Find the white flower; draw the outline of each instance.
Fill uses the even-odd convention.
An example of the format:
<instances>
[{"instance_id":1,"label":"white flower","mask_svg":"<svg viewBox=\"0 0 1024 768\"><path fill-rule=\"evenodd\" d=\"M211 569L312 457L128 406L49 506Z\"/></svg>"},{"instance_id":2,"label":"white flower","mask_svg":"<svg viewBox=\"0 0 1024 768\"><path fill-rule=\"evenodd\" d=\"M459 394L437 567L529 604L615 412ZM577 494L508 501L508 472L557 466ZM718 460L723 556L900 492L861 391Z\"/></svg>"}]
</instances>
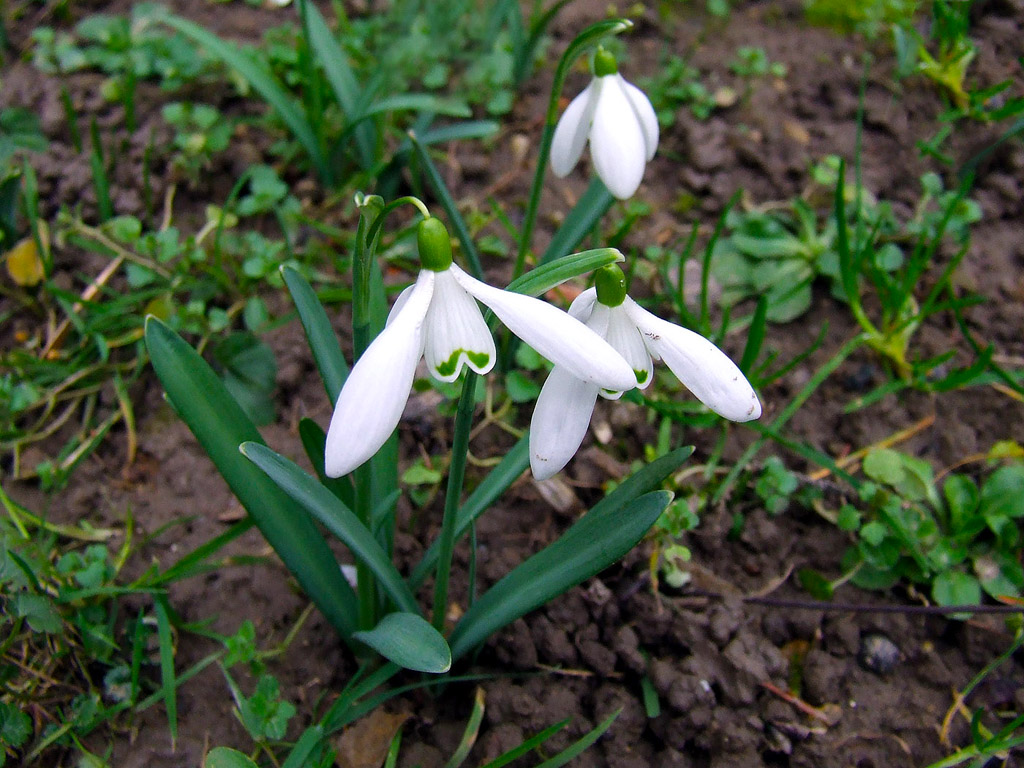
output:
<instances>
[{"instance_id":1,"label":"white flower","mask_svg":"<svg viewBox=\"0 0 1024 768\"><path fill-rule=\"evenodd\" d=\"M619 75L614 60L607 52L599 50L595 58L595 77L583 92L573 99L557 123L551 146L551 164L554 174L560 178L568 175L576 165L588 140L593 163L597 174L612 194L619 199L627 199L637 191L647 163L653 158L658 145L659 127L655 111L646 95Z\"/></svg>"},{"instance_id":2,"label":"white flower","mask_svg":"<svg viewBox=\"0 0 1024 768\"><path fill-rule=\"evenodd\" d=\"M569 312L607 340L625 359L634 370L639 388L646 388L652 379L653 360L661 359L698 399L718 414L732 421L742 422L757 419L761 413L761 405L753 389L737 366L716 346L700 335L654 316L623 293L617 307L598 302L597 289L592 288L582 293L571 305ZM609 391L591 382L583 381L566 368L556 364L540 393L531 422L530 439L531 468L536 479L546 479L561 470L577 451L585 436L598 395L617 400L623 391Z\"/></svg>"},{"instance_id":3,"label":"white flower","mask_svg":"<svg viewBox=\"0 0 1024 768\"><path fill-rule=\"evenodd\" d=\"M456 381L464 364L482 375L492 370L496 356L493 340L476 301L484 303L514 333L543 356L594 387L620 389L633 387L636 379L630 367L608 342L560 309L534 298L491 287L473 278L452 263L447 231L442 234L447 247L447 263L429 260L424 253L424 240L420 238L420 250L425 266L414 283L399 296L380 335L369 346L352 369L339 396L328 431L325 452L325 471L330 478L347 474L374 455L398 425L412 386L418 361L423 357L432 376L444 382Z\"/></svg>"}]
</instances>

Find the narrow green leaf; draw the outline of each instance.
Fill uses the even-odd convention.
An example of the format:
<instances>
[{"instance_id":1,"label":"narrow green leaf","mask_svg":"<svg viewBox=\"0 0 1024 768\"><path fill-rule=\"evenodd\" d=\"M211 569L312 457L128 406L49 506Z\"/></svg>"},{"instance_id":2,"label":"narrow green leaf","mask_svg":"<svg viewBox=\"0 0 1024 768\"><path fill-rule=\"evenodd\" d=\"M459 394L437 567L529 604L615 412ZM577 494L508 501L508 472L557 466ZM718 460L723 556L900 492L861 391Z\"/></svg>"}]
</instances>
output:
<instances>
[{"instance_id":1,"label":"narrow green leaf","mask_svg":"<svg viewBox=\"0 0 1024 768\"><path fill-rule=\"evenodd\" d=\"M471 116L472 112L464 102L454 99L439 97L432 94L416 93L404 93L386 97L374 103L354 120L362 120L378 114L399 111L419 111L454 117L467 118Z\"/></svg>"},{"instance_id":2,"label":"narrow green leaf","mask_svg":"<svg viewBox=\"0 0 1024 768\"><path fill-rule=\"evenodd\" d=\"M493 502L529 467L529 440L527 435L520 439L477 487L459 509L456 526L456 539L460 538L468 530L471 523L490 507ZM433 571L439 555L439 542L435 539L410 577L409 581L413 589L418 588L429 573Z\"/></svg>"},{"instance_id":3,"label":"narrow green leaf","mask_svg":"<svg viewBox=\"0 0 1024 768\"><path fill-rule=\"evenodd\" d=\"M498 132L500 126L496 121L482 120L476 121L464 121L428 129L417 134L417 138L421 145L428 146L433 144L465 139L477 139L489 137Z\"/></svg>"},{"instance_id":4,"label":"narrow green leaf","mask_svg":"<svg viewBox=\"0 0 1024 768\"><path fill-rule=\"evenodd\" d=\"M177 736L177 707L173 643L168 612L164 596L159 596L154 603L154 608L157 624L157 632L161 672L161 691L165 706L173 751Z\"/></svg>"},{"instance_id":5,"label":"narrow green leaf","mask_svg":"<svg viewBox=\"0 0 1024 768\"><path fill-rule=\"evenodd\" d=\"M314 3L303 0L303 12L309 44L317 55L317 61L322 67L335 96L337 102L347 119L351 119L358 113L358 104L363 100L363 90L349 64L347 56L334 36ZM361 166L366 170L374 165L374 137L371 125L360 125L354 130Z\"/></svg>"},{"instance_id":6,"label":"narrow green leaf","mask_svg":"<svg viewBox=\"0 0 1024 768\"><path fill-rule=\"evenodd\" d=\"M477 686L474 698L474 703L462 737L457 747L446 764L444 768L460 768L475 744L477 740L485 709L484 690Z\"/></svg>"},{"instance_id":7,"label":"narrow green leaf","mask_svg":"<svg viewBox=\"0 0 1024 768\"><path fill-rule=\"evenodd\" d=\"M564 256L539 266L515 280L508 286L507 290L531 296L541 296L552 288L570 279L593 271L605 265L624 261L624 255L616 248L598 248Z\"/></svg>"},{"instance_id":8,"label":"narrow green leaf","mask_svg":"<svg viewBox=\"0 0 1024 768\"><path fill-rule=\"evenodd\" d=\"M240 447L240 452L262 470L278 487L346 544L356 558L364 562L380 581L383 588L399 608L410 613L418 613L418 607L411 592L372 534L348 507L329 490L288 459L276 453L261 443L245 442Z\"/></svg>"},{"instance_id":9,"label":"narrow green leaf","mask_svg":"<svg viewBox=\"0 0 1024 768\"><path fill-rule=\"evenodd\" d=\"M428 622L416 613L398 612L385 615L372 630L356 632L354 637L375 650L390 661L404 668L416 671L437 674L445 673L450 669L452 661L451 652L443 636Z\"/></svg>"},{"instance_id":10,"label":"narrow green leaf","mask_svg":"<svg viewBox=\"0 0 1024 768\"><path fill-rule=\"evenodd\" d=\"M567 718L551 726L550 726L534 736L496 758L480 768L500 768L514 761L542 744L552 736L565 728L571 721Z\"/></svg>"},{"instance_id":11,"label":"narrow green leaf","mask_svg":"<svg viewBox=\"0 0 1024 768\"><path fill-rule=\"evenodd\" d=\"M575 524L558 540L527 560L498 582L469 609L456 626L450 639L453 658L459 658L486 640L490 635L534 609L598 573L626 554L647 532L671 501L671 493L659 491L641 496L623 509L594 509Z\"/></svg>"},{"instance_id":12,"label":"narrow green leaf","mask_svg":"<svg viewBox=\"0 0 1024 768\"><path fill-rule=\"evenodd\" d=\"M203 768L258 768L257 764L244 754L236 750L225 747L216 747L209 752L206 756L203 763Z\"/></svg>"},{"instance_id":13,"label":"narrow green leaf","mask_svg":"<svg viewBox=\"0 0 1024 768\"><path fill-rule=\"evenodd\" d=\"M347 377L349 369L327 314L312 288L302 275L292 267L286 266L280 270L295 304L316 364L331 403L335 403Z\"/></svg>"},{"instance_id":14,"label":"narrow green leaf","mask_svg":"<svg viewBox=\"0 0 1024 768\"><path fill-rule=\"evenodd\" d=\"M293 501L237 451L242 442L262 442L259 433L230 396L220 380L201 356L162 322L150 317L146 320L145 337L153 367L177 413L181 416L270 544L329 622L346 638L356 627L357 608L355 596L325 540L308 517L295 514Z\"/></svg>"},{"instance_id":15,"label":"narrow green leaf","mask_svg":"<svg viewBox=\"0 0 1024 768\"><path fill-rule=\"evenodd\" d=\"M304 731L288 755L281 768L303 768L310 764L310 757L312 753L322 742L324 735L324 730L319 724L308 728Z\"/></svg>"},{"instance_id":16,"label":"narrow green leaf","mask_svg":"<svg viewBox=\"0 0 1024 768\"><path fill-rule=\"evenodd\" d=\"M263 67L261 63L242 51L236 46L223 40L205 28L186 19L169 14L161 17L161 21L205 48L209 53L237 71L278 114L307 153L321 178L327 183L333 183L333 175L320 147L315 131L306 119L300 106L281 86L274 76Z\"/></svg>"},{"instance_id":17,"label":"narrow green leaf","mask_svg":"<svg viewBox=\"0 0 1024 768\"><path fill-rule=\"evenodd\" d=\"M621 712L620 708L573 744L561 752L537 766L537 768L558 768L572 760L591 746L607 731Z\"/></svg>"},{"instance_id":18,"label":"narrow green leaf","mask_svg":"<svg viewBox=\"0 0 1024 768\"><path fill-rule=\"evenodd\" d=\"M595 177L572 210L560 226L538 264L544 265L571 252L595 226L610 208L615 199L600 180Z\"/></svg>"},{"instance_id":19,"label":"narrow green leaf","mask_svg":"<svg viewBox=\"0 0 1024 768\"><path fill-rule=\"evenodd\" d=\"M483 279L483 271L478 252L469 233L469 229L447 187L424 145L414 133L410 131L409 136L415 152L430 185L437 196L455 232L472 275L478 279Z\"/></svg>"},{"instance_id":20,"label":"narrow green leaf","mask_svg":"<svg viewBox=\"0 0 1024 768\"><path fill-rule=\"evenodd\" d=\"M325 457L326 435L320 426L310 418L305 417L299 421L299 435L308 458L321 483L329 489L347 506L351 509L355 499L354 489L350 477L330 478L325 475Z\"/></svg>"}]
</instances>

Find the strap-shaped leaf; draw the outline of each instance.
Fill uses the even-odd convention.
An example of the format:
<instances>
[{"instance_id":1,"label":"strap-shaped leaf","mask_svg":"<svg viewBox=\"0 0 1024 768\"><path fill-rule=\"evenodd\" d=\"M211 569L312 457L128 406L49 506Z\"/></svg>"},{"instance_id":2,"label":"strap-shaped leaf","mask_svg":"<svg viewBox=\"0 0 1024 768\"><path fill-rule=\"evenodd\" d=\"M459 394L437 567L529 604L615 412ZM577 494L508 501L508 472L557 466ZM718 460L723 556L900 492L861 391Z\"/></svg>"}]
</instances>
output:
<instances>
[{"instance_id":1,"label":"strap-shaped leaf","mask_svg":"<svg viewBox=\"0 0 1024 768\"><path fill-rule=\"evenodd\" d=\"M335 478L327 477L325 471L325 457L326 435L321 427L315 421L305 416L299 423L299 435L308 459L312 465L320 481L324 485L346 505L351 509L354 504L354 490L350 476Z\"/></svg>"},{"instance_id":2,"label":"strap-shaped leaf","mask_svg":"<svg viewBox=\"0 0 1024 768\"><path fill-rule=\"evenodd\" d=\"M671 501L672 493L657 491L642 496L622 509L593 510L574 525L558 540L527 560L503 578L474 603L456 626L450 638L451 655L456 659L469 652L496 631L601 571L626 554L647 532Z\"/></svg>"},{"instance_id":3,"label":"strap-shaped leaf","mask_svg":"<svg viewBox=\"0 0 1024 768\"><path fill-rule=\"evenodd\" d=\"M396 612L384 616L372 630L356 632L354 637L375 650L382 656L404 668L416 671L437 674L445 673L450 669L452 661L450 649L443 636L428 622L416 613Z\"/></svg>"},{"instance_id":4,"label":"strap-shaped leaf","mask_svg":"<svg viewBox=\"0 0 1024 768\"><path fill-rule=\"evenodd\" d=\"M146 320L145 337L151 361L173 407L189 427L243 506L306 593L335 628L346 638L357 628L357 608L355 596L326 542L308 517L295 514L293 501L237 451L241 443L262 443L259 432L228 393L221 381L199 354L173 331L154 317Z\"/></svg>"},{"instance_id":5,"label":"strap-shaped leaf","mask_svg":"<svg viewBox=\"0 0 1024 768\"><path fill-rule=\"evenodd\" d=\"M468 529L471 523L490 507L493 502L529 467L529 443L528 435L521 438L491 471L463 504L458 512L456 526L456 539L460 538ZM439 554L439 543L436 539L428 549L408 580L413 589L417 588L435 567Z\"/></svg>"},{"instance_id":6,"label":"strap-shaped leaf","mask_svg":"<svg viewBox=\"0 0 1024 768\"><path fill-rule=\"evenodd\" d=\"M291 461L262 444L246 442L240 446L241 453L269 476L278 487L346 544L356 558L366 564L380 582L384 590L402 611L418 614L418 607L412 593L372 534L351 510L325 487Z\"/></svg>"},{"instance_id":7,"label":"strap-shaped leaf","mask_svg":"<svg viewBox=\"0 0 1024 768\"><path fill-rule=\"evenodd\" d=\"M181 17L169 14L161 17L161 21L205 48L211 54L239 73L279 115L308 154L321 178L329 184L333 181L331 170L322 152L315 132L306 119L299 105L281 86L271 73L251 56L201 26Z\"/></svg>"},{"instance_id":8,"label":"strap-shaped leaf","mask_svg":"<svg viewBox=\"0 0 1024 768\"><path fill-rule=\"evenodd\" d=\"M325 388L333 406L348 375L348 366L327 314L312 288L302 275L292 267L286 266L280 270L297 309L306 337Z\"/></svg>"},{"instance_id":9,"label":"strap-shaped leaf","mask_svg":"<svg viewBox=\"0 0 1024 768\"><path fill-rule=\"evenodd\" d=\"M608 264L624 261L624 255L616 248L600 248L567 255L536 268L513 281L507 288L507 290L531 296L540 296L552 288L570 279L590 272Z\"/></svg>"},{"instance_id":10,"label":"strap-shaped leaf","mask_svg":"<svg viewBox=\"0 0 1024 768\"><path fill-rule=\"evenodd\" d=\"M575 206L558 229L540 260L541 265L546 264L572 251L594 227L612 205L614 198L601 181L595 177Z\"/></svg>"},{"instance_id":11,"label":"strap-shaped leaf","mask_svg":"<svg viewBox=\"0 0 1024 768\"><path fill-rule=\"evenodd\" d=\"M684 446L656 459L632 474L590 510L588 516L608 514L621 509L642 495L658 489L667 477L692 455L695 446Z\"/></svg>"}]
</instances>

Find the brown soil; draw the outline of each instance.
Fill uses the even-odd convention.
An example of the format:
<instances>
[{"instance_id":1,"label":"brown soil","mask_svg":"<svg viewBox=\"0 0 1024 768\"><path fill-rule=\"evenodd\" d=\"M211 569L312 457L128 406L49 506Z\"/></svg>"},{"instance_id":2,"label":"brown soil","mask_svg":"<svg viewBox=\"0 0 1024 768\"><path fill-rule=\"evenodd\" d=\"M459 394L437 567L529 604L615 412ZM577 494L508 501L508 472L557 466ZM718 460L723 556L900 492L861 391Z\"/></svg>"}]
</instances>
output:
<instances>
[{"instance_id":1,"label":"brown soil","mask_svg":"<svg viewBox=\"0 0 1024 768\"><path fill-rule=\"evenodd\" d=\"M500 677L484 683L488 711L473 760L490 758L556 721L571 716L572 724L549 745L561 749L620 707L623 712L605 737L574 764L601 766L923 766L949 753L937 730L957 691L1011 639L999 621L770 608L742 602L797 568L808 567L836 576L847 536L813 514L768 515L748 498L708 511L686 543L693 550L697 585L728 599L653 593L646 577L648 547L490 640L475 667ZM805 187L809 163L831 153L852 157L863 42L805 26L798 2L737 6L726 23L685 7L685 16L663 23L648 9L628 42L631 54L622 71L632 80L654 72L662 50L690 56L713 84L735 82L726 65L738 45L759 45L790 70L783 84L757 84L750 99L701 123L681 109L638 193L655 211L626 243L633 248L686 232L693 217L671 212L680 192L695 195L699 220L709 225L738 187L757 203L788 198ZM151 377L139 391L140 453L129 468L116 436L84 464L61 495L47 498L26 484L11 490L28 505L63 519L116 524L130 510L143 534L171 526L145 544L131 568L165 565L223 531L239 511L229 492L189 433L162 402L158 385ZM848 361L790 421L791 435L833 455L868 445L933 414L935 424L900 447L942 467L987 449L997 440L1023 438L1024 404L986 387L939 395L910 392L848 415L842 408L865 387L886 380L879 362L865 353ZM1024 146L1007 144L982 168L973 194L985 211L958 279L988 299L970 312L972 330L1010 361L1024 357ZM480 575L485 587L556 536L653 434L641 410L620 404L601 406L595 418L615 427L612 462L585 448L565 475L577 500L558 512L528 475L480 523ZM914 147L935 132L942 101L921 81L894 85L891 56L880 47L869 74L863 144L864 182L877 194L909 208L918 195L918 176L929 167ZM229 566L172 587L170 603L188 622L213 617L213 630L231 634L245 618L254 621L262 645L280 643L306 604L260 536L252 531L228 547L227 555L260 555L263 563ZM181 687L179 741L172 751L163 711L149 710L114 748L113 766L197 766L210 745L251 746L215 665ZM518 134L535 143L551 73L549 69L532 79L501 139L488 154L471 143L454 147L444 172L457 199L482 206L493 193L510 212L525 199L532 167L512 168L502 149ZM68 199L92 206L88 162L68 145L56 82L17 62L4 74L2 102L38 109L53 147L37 164L48 217ZM356 663L316 612L287 653L270 663L285 695L300 706L290 736L309 721L319 701L344 686ZM268 335L279 364L279 421L263 432L271 447L298 459L297 422L307 415L326 425L330 411L296 322ZM855 331L847 312L822 290L801 322L770 329L768 344L785 358L806 348L827 322L825 344L812 358L761 394L769 419ZM403 765L441 766L459 739L472 696L470 687L455 684L434 699L422 693L392 705L415 714L405 729ZM1015 75L1024 8L1013 1L980 5L973 36L982 47L972 75L985 84ZM160 92L145 92L140 122L114 178L116 211L136 214L141 208L138 171L151 129L160 130ZM264 149L242 138L178 211L184 223L208 201L221 202L242 168ZM428 394L411 400L402 448L407 461L450 440L451 422L438 414ZM224 34L249 39L278 18L239 3L217 6L174 3ZM1024 709L1024 663L1018 658L994 672L968 703L972 707ZM437 532L439 503L418 514L403 500L398 553L411 563ZM66 80L81 113L97 113L111 130L123 116L96 94L97 77L81 74ZM581 27L603 16L605 3L578 1L559 15L553 51L560 51ZM587 181L579 171L566 181L548 183L542 227L567 212ZM941 317L922 330L917 345L921 357L964 346L953 322ZM886 674L865 667L862 646L880 633L896 644L900 657ZM953 139L952 154L962 162L995 136L987 127L965 123ZM787 688L802 655L802 697L831 719L812 719L767 687ZM182 668L215 649L208 640L182 633L176 659ZM846 585L836 595L846 602L900 604L906 594L870 594ZM471 446L475 456L495 455L507 441L492 427ZM58 254L62 269L94 273L90 258L70 249ZM659 695L661 715L648 719L640 691L645 674ZM715 435L693 432L674 439L698 444L694 463L709 456ZM102 10L125 11L127 2L76 4L75 15ZM725 453L735 457L753 436L737 427ZM958 715L949 733L954 744L967 743L968 723ZM748 515L737 538L727 535L737 507ZM772 596L807 597L789 578ZM158 189L168 181L166 168L153 169ZM492 276L500 285L508 266L497 263ZM222 94L221 108L246 109ZM570 93L586 80L581 73L570 78ZM801 458L784 456L789 467L804 469ZM730 338L725 347L736 354L743 340Z\"/></svg>"}]
</instances>

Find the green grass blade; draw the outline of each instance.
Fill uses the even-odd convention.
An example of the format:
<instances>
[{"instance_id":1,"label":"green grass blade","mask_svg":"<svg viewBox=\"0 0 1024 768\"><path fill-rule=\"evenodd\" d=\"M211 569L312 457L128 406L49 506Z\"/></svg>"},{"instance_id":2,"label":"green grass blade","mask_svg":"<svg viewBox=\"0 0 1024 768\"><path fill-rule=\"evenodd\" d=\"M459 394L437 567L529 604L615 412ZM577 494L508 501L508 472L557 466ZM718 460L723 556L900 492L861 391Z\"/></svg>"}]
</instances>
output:
<instances>
[{"instance_id":1,"label":"green grass blade","mask_svg":"<svg viewBox=\"0 0 1024 768\"><path fill-rule=\"evenodd\" d=\"M262 470L285 493L347 545L355 557L364 562L378 579L385 591L402 611L419 614L419 609L411 592L370 531L335 495L291 461L260 443L246 442L240 446L241 453Z\"/></svg>"},{"instance_id":2,"label":"green grass blade","mask_svg":"<svg viewBox=\"0 0 1024 768\"><path fill-rule=\"evenodd\" d=\"M204 759L202 768L258 768L257 764L243 753L233 749L225 747L216 747L208 753Z\"/></svg>"},{"instance_id":3,"label":"green grass blade","mask_svg":"<svg viewBox=\"0 0 1024 768\"><path fill-rule=\"evenodd\" d=\"M161 674L161 689L166 711L173 750L177 737L177 707L173 643L168 609L163 597L158 597L154 603L154 610L156 615Z\"/></svg>"},{"instance_id":4,"label":"green grass blade","mask_svg":"<svg viewBox=\"0 0 1024 768\"><path fill-rule=\"evenodd\" d=\"M416 134L421 145L428 146L433 144L465 139L477 139L484 138L494 135L501 128L498 122L486 120L464 121L425 130Z\"/></svg>"},{"instance_id":5,"label":"green grass blade","mask_svg":"<svg viewBox=\"0 0 1024 768\"><path fill-rule=\"evenodd\" d=\"M595 226L610 208L615 199L599 179L594 178L571 212L560 226L538 264L544 265L571 252Z\"/></svg>"},{"instance_id":6,"label":"green grass blade","mask_svg":"<svg viewBox=\"0 0 1024 768\"><path fill-rule=\"evenodd\" d=\"M358 112L358 105L363 99L363 90L349 64L348 58L314 3L302 0L307 35L309 44L316 54L318 62L322 67L335 96L337 102L348 120L352 120ZM355 138L361 166L365 171L373 166L375 161L374 140L372 125L359 125L355 131Z\"/></svg>"},{"instance_id":7,"label":"green grass blade","mask_svg":"<svg viewBox=\"0 0 1024 768\"><path fill-rule=\"evenodd\" d=\"M298 271L291 267L285 266L280 271L295 304L317 367L330 401L334 405L348 375L349 369L326 311L310 285Z\"/></svg>"},{"instance_id":8,"label":"green grass blade","mask_svg":"<svg viewBox=\"0 0 1024 768\"><path fill-rule=\"evenodd\" d=\"M282 87L272 74L257 61L234 45L223 40L205 28L186 19L169 14L161 17L161 21L203 47L212 55L237 71L278 114L307 153L318 174L325 183L333 184L333 173L324 156L315 131L306 118L300 106Z\"/></svg>"},{"instance_id":9,"label":"green grass blade","mask_svg":"<svg viewBox=\"0 0 1024 768\"><path fill-rule=\"evenodd\" d=\"M541 296L552 288L570 279L590 272L606 265L624 261L624 256L616 248L598 248L564 256L538 267L515 280L508 286L507 290L531 296Z\"/></svg>"},{"instance_id":10,"label":"green grass blade","mask_svg":"<svg viewBox=\"0 0 1024 768\"><path fill-rule=\"evenodd\" d=\"M250 515L245 518L237 522L226 531L201 545L188 554L182 557L166 570L158 575L150 584L155 587L165 585L195 575L212 566L203 565L207 559L226 545L246 532L255 524Z\"/></svg>"},{"instance_id":11,"label":"green grass blade","mask_svg":"<svg viewBox=\"0 0 1024 768\"><path fill-rule=\"evenodd\" d=\"M90 123L90 164L95 192L97 200L98 216L101 223L113 217L113 208L110 196L110 187L103 147L96 122L93 118Z\"/></svg>"},{"instance_id":12,"label":"green grass blade","mask_svg":"<svg viewBox=\"0 0 1024 768\"><path fill-rule=\"evenodd\" d=\"M366 119L375 115L399 111L419 111L454 117L467 118L472 115L472 111L464 102L455 99L439 97L432 94L417 93L395 94L384 98L375 102L357 117L353 117L353 121Z\"/></svg>"},{"instance_id":13,"label":"green grass blade","mask_svg":"<svg viewBox=\"0 0 1024 768\"><path fill-rule=\"evenodd\" d=\"M651 462L632 474L590 510L587 516L610 514L621 510L641 496L659 489L666 478L691 456L694 450L694 446L684 446L668 453Z\"/></svg>"},{"instance_id":14,"label":"green grass blade","mask_svg":"<svg viewBox=\"0 0 1024 768\"><path fill-rule=\"evenodd\" d=\"M624 508L589 513L576 523L558 540L527 560L498 582L469 609L456 626L450 638L453 658L459 658L486 640L490 635L536 608L598 573L626 554L647 532L671 501L672 495L664 490L643 495Z\"/></svg>"},{"instance_id":15,"label":"green grass blade","mask_svg":"<svg viewBox=\"0 0 1024 768\"><path fill-rule=\"evenodd\" d=\"M459 768L465 761L476 742L485 710L484 691L482 687L477 687L474 697L474 703L462 737L457 747L446 764L444 768Z\"/></svg>"},{"instance_id":16,"label":"green grass blade","mask_svg":"<svg viewBox=\"0 0 1024 768\"><path fill-rule=\"evenodd\" d=\"M621 712L621 707L613 713L592 730L572 745L556 755L540 764L537 768L558 768L576 757L596 742L610 727Z\"/></svg>"},{"instance_id":17,"label":"green grass blade","mask_svg":"<svg viewBox=\"0 0 1024 768\"><path fill-rule=\"evenodd\" d=\"M335 628L346 638L356 629L357 606L354 593L342 574L332 552L309 517L295 514L293 501L237 451L242 442L262 442L259 432L228 393L219 378L196 351L163 323L151 317L146 322L145 338L153 366L173 406L189 427L262 533L311 599Z\"/></svg>"},{"instance_id":18,"label":"green grass blade","mask_svg":"<svg viewBox=\"0 0 1024 768\"><path fill-rule=\"evenodd\" d=\"M452 661L450 649L444 638L433 626L417 613L398 612L385 615L372 630L356 632L353 637L375 650L388 660L406 669L433 674L443 674L450 669Z\"/></svg>"},{"instance_id":19,"label":"green grass blade","mask_svg":"<svg viewBox=\"0 0 1024 768\"><path fill-rule=\"evenodd\" d=\"M568 718L549 727L483 766L480 768L502 768L545 742L552 736L565 728L572 721Z\"/></svg>"},{"instance_id":20,"label":"green grass blade","mask_svg":"<svg viewBox=\"0 0 1024 768\"><path fill-rule=\"evenodd\" d=\"M472 522L488 509L491 505L529 467L529 443L528 436L524 436L516 444L490 472L459 509L456 525L456 540L466 533ZM439 543L436 539L428 549L408 580L414 590L418 588L429 573L433 571L439 555Z\"/></svg>"},{"instance_id":21,"label":"green grass blade","mask_svg":"<svg viewBox=\"0 0 1024 768\"><path fill-rule=\"evenodd\" d=\"M430 157L426 148L416 135L410 131L409 136L415 152L430 185L434 191L452 226L458 239L471 274L478 279L483 279L483 271L478 252L469 233L468 227L437 168Z\"/></svg>"},{"instance_id":22,"label":"green grass blade","mask_svg":"<svg viewBox=\"0 0 1024 768\"><path fill-rule=\"evenodd\" d=\"M323 727L315 724L304 731L289 753L281 768L303 768L310 764L310 757L313 752L322 742L324 735Z\"/></svg>"}]
</instances>

